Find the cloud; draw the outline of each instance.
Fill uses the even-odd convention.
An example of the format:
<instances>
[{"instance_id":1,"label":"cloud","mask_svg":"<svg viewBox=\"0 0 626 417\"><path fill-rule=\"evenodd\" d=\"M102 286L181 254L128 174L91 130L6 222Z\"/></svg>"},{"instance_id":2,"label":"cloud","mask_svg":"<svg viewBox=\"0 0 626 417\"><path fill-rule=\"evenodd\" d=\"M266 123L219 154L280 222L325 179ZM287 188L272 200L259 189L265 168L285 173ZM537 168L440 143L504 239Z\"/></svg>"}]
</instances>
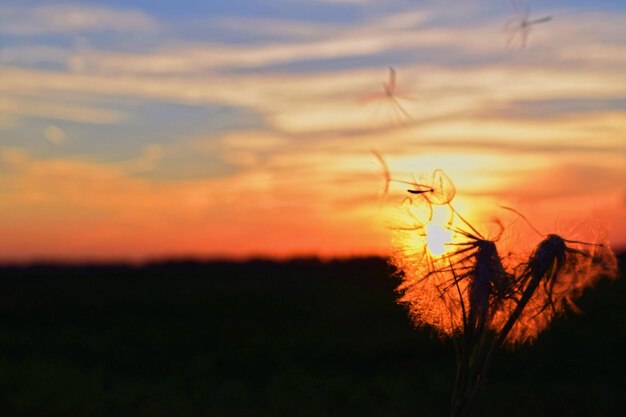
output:
<instances>
[{"instance_id":1,"label":"cloud","mask_svg":"<svg viewBox=\"0 0 626 417\"><path fill-rule=\"evenodd\" d=\"M247 35L269 32L286 37L284 41L264 44L236 45L211 43L197 44L171 44L150 52L130 53L95 51L75 55L72 60L80 60L83 68L88 71L109 72L119 74L190 74L210 71L252 68L303 61L336 59L350 57L369 56L395 50L418 47L442 46L455 40L454 34L442 29L417 29L428 20L429 13L422 11L411 11L382 17L356 25L337 25L283 20L227 18L214 22L215 27L244 28ZM477 43L484 44L479 37L472 37ZM296 35L296 40L289 35Z\"/></svg>"},{"instance_id":2,"label":"cloud","mask_svg":"<svg viewBox=\"0 0 626 417\"><path fill-rule=\"evenodd\" d=\"M127 33L138 32L154 32L158 26L156 21L144 13L139 11L126 9L115 9L103 7L70 5L43 5L34 7L16 6L0 6L0 33L16 36L34 36L48 34L65 34L88 33L107 31L111 31Z\"/></svg>"},{"instance_id":3,"label":"cloud","mask_svg":"<svg viewBox=\"0 0 626 417\"><path fill-rule=\"evenodd\" d=\"M591 161L587 164L575 163L561 164L541 170L529 171L524 176L519 176L509 188L492 193L512 200L535 201L555 199L569 197L575 197L592 201L596 199L600 200L604 197L618 194L623 192L626 181L626 171L623 164L624 160L622 157L622 165L606 164L598 164Z\"/></svg>"},{"instance_id":4,"label":"cloud","mask_svg":"<svg viewBox=\"0 0 626 417\"><path fill-rule=\"evenodd\" d=\"M430 140L420 141L421 146L431 149L452 150L456 152L470 151L471 152L487 152L491 154L498 153L523 154L558 154L577 153L586 155L597 154L620 155L626 159L626 147L617 143L606 143L602 144L588 143L584 144L580 143L562 142L551 143L543 141L538 143L516 143L508 138L505 140L484 140L480 139L466 140L444 140L436 141Z\"/></svg>"},{"instance_id":5,"label":"cloud","mask_svg":"<svg viewBox=\"0 0 626 417\"><path fill-rule=\"evenodd\" d=\"M116 110L106 109L83 104L75 104L67 103L57 100L47 100L36 97L23 98L18 96L10 95L0 96L0 110L13 117L37 117L96 124L110 124L117 123L124 118L124 113Z\"/></svg>"},{"instance_id":6,"label":"cloud","mask_svg":"<svg viewBox=\"0 0 626 417\"><path fill-rule=\"evenodd\" d=\"M488 19L446 20L446 9L442 6L439 17L433 10L411 9L369 18L356 22L346 22L341 25L315 22L250 18L226 18L208 22L214 29L225 28L248 36L249 44L244 41L236 44L200 43L189 44L171 41L166 45L151 51L139 53L122 53L115 51L94 51L75 55L73 60L80 60L86 70L126 74L196 74L209 71L230 71L305 62L370 57L397 55L406 59L406 52L411 51L416 61L421 57L435 54L437 62L454 64L460 60L476 59L491 60L508 55L505 47L507 36L501 28L506 17L489 15ZM618 24L620 18L608 13L569 15L564 11L554 10L555 17L564 12L565 17L556 19L532 32L528 49L532 49L542 67L563 65L562 58L572 62L591 62L601 59L612 59L616 65L622 64L621 54L610 55L611 51L619 52L626 30ZM283 37L281 41L259 44L257 37L270 34ZM525 60L535 59L526 55Z\"/></svg>"},{"instance_id":7,"label":"cloud","mask_svg":"<svg viewBox=\"0 0 626 417\"><path fill-rule=\"evenodd\" d=\"M407 57L409 49L415 58L398 69L398 84L419 100L402 104L415 116L416 124L442 120L464 113L477 114L498 109L498 105L514 101L561 100L599 98L620 98L626 94L618 60L610 67L594 70L560 61L559 51L566 51L567 45L547 40L558 38L560 30L573 36L569 44L615 38L618 29L602 27L601 21L607 14L592 15L598 29L591 40L577 26L591 24L579 15L559 22L559 26L546 26L546 31L533 47L534 55L502 60L507 54L498 35L501 17L490 16L486 23L481 21L432 23L433 11L413 10L408 12L388 14L358 22L349 22L342 27L332 24L325 30L318 30L325 24L259 19L225 21L224 25L232 27L242 23L253 32L273 27L276 33L302 30L297 39L260 45L174 42L147 52L124 52L92 49L72 52L65 60L70 71L30 71L6 67L0 69L5 79L12 82L1 88L19 92L121 96L172 101L177 103L220 104L247 108L264 115L272 127L293 134L306 134L312 132L381 129L393 123L390 103L367 106L354 105L364 94L382 91L381 84L386 78L385 62L377 68L299 73L272 70L271 66L316 60L332 62L360 56L370 57L375 63L382 53ZM36 58L36 50L22 56L9 50L6 58L25 62ZM437 57L438 65L420 62L421 53L426 50ZM262 75L238 70L268 67ZM466 66L453 63L460 58L477 62ZM59 59L62 51L50 50L50 59ZM608 59L612 49L601 54ZM532 59L543 60L533 64Z\"/></svg>"},{"instance_id":8,"label":"cloud","mask_svg":"<svg viewBox=\"0 0 626 417\"><path fill-rule=\"evenodd\" d=\"M116 166L121 167L123 171L129 175L140 174L154 171L163 158L165 153L162 145L154 144L150 144L143 147L141 153L138 157L115 164Z\"/></svg>"},{"instance_id":9,"label":"cloud","mask_svg":"<svg viewBox=\"0 0 626 417\"><path fill-rule=\"evenodd\" d=\"M230 133L222 136L220 140L225 147L243 150L260 151L272 151L282 147L287 144L289 140L275 133L260 131L250 131L246 132L242 132Z\"/></svg>"},{"instance_id":10,"label":"cloud","mask_svg":"<svg viewBox=\"0 0 626 417\"><path fill-rule=\"evenodd\" d=\"M36 64L56 64L63 65L70 56L71 52L69 49L45 45L19 45L21 46L4 47L0 49L0 64L6 65L25 66L32 66Z\"/></svg>"},{"instance_id":11,"label":"cloud","mask_svg":"<svg viewBox=\"0 0 626 417\"><path fill-rule=\"evenodd\" d=\"M240 68L252 68L308 60L324 60L371 55L418 44L411 33L387 37L362 35L349 38L326 39L314 42L259 46L227 46L216 44L207 44L203 46L175 46L154 52L142 54L131 54L104 52L85 54L79 57L84 61L83 67L87 71L96 71L108 73L156 75L155 74L173 75L191 74L219 70L224 71Z\"/></svg>"},{"instance_id":12,"label":"cloud","mask_svg":"<svg viewBox=\"0 0 626 417\"><path fill-rule=\"evenodd\" d=\"M254 37L258 39L264 39L268 37L278 37L290 42L324 38L334 34L338 34L346 30L339 24L314 22L264 18L264 19L250 17L246 18L242 17L222 17L200 22L204 25L221 32L225 31L235 33L244 34L249 37Z\"/></svg>"},{"instance_id":13,"label":"cloud","mask_svg":"<svg viewBox=\"0 0 626 417\"><path fill-rule=\"evenodd\" d=\"M565 45L558 53L560 58L566 61L591 66L598 66L606 69L613 68L622 69L626 64L626 45L617 45L605 44L590 43L586 44L573 46ZM626 33L623 35L626 37Z\"/></svg>"},{"instance_id":14,"label":"cloud","mask_svg":"<svg viewBox=\"0 0 626 417\"><path fill-rule=\"evenodd\" d=\"M91 49L73 52L65 59L70 71L40 71L6 67L0 69L6 84L0 88L6 96L13 93L82 94L89 96L132 97L145 100L158 99L177 103L218 104L247 108L264 115L272 127L293 134L329 131L343 131L386 128L393 123L391 103L363 106L356 105L357 100L365 94L382 91L381 84L386 78L386 63L370 69L360 68L298 74L268 70L261 74L236 71L313 60L339 61L351 57L366 56L375 61L380 54L399 54L406 57L408 49L415 58L398 69L398 85L419 100L402 103L414 116L417 124L454 118L463 113L477 114L495 110L505 102L560 99L619 98L626 94L618 61L611 67L589 71L586 67L560 62L559 51L567 51L567 44L546 41L557 39L561 32L571 35L570 44L613 38L622 33L610 25L605 29L601 19L616 20L608 14L595 14L585 21L585 16L574 16L542 29L546 37L533 46L536 55L500 60L507 54L498 35L502 16L491 16L485 21L433 21L435 12L412 9L340 25L317 23L265 19L227 20L224 25L232 27L242 23L253 32L274 28L276 33L302 30L298 39L260 45L174 42L147 52L126 52ZM37 48L20 53L12 48L5 52L6 59L13 62L28 62L37 58ZM62 111L63 118L72 113L81 119L119 120L120 115L75 111ZM423 50L433 50L439 64L425 64L419 60ZM477 61L474 65L460 66L453 63L460 56ZM587 27L592 24L598 26L591 40L578 26ZM63 50L43 49L54 61L63 56ZM610 46L601 56L608 58L617 46ZM538 57L543 61L530 65L526 61Z\"/></svg>"},{"instance_id":15,"label":"cloud","mask_svg":"<svg viewBox=\"0 0 626 417\"><path fill-rule=\"evenodd\" d=\"M377 91L386 76L386 69L345 71L329 74L239 75L194 77L162 76L145 77L128 75L72 74L47 71L24 70L0 68L5 83L0 88L0 93L9 94L15 92L36 94L81 94L94 97L134 97L144 99L157 99L183 104L217 104L247 108L262 114L273 127L292 133L373 128L390 124L390 112L383 107L377 116L375 106L363 106L358 103L358 98L369 92ZM399 84L413 86L409 91L418 101L405 103L419 124L422 120L426 121L462 112L477 113L497 109L498 104L520 101L562 99L607 99L623 97L626 93L621 74L594 72L573 68L551 69L500 67L457 69L442 67L403 67L399 72ZM113 121L120 116L106 111L83 116L103 122ZM81 109L77 109L63 116L82 115ZM46 112L52 112L55 108L46 106Z\"/></svg>"},{"instance_id":16,"label":"cloud","mask_svg":"<svg viewBox=\"0 0 626 417\"><path fill-rule=\"evenodd\" d=\"M579 146L586 146L590 149L605 146L607 142L617 144L616 138L626 129L626 120L619 112L590 112L569 117L513 119L499 116L496 111L493 116L489 116L489 110L487 106L478 112L464 117L458 117L454 120L447 120L443 123L427 125L419 128L420 137L426 140L453 140L457 139L471 141L491 140L496 141L505 139L511 143L522 143L530 147L537 146L556 147L567 146L563 144L573 143Z\"/></svg>"}]
</instances>

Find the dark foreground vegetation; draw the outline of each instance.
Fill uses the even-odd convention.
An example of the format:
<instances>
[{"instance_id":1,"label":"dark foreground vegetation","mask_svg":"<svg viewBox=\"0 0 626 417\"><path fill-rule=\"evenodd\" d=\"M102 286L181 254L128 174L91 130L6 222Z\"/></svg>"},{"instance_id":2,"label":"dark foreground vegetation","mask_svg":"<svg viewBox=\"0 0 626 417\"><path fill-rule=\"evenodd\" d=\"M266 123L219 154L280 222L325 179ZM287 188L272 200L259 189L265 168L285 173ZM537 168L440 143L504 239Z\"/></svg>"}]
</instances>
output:
<instances>
[{"instance_id":1,"label":"dark foreground vegetation","mask_svg":"<svg viewBox=\"0 0 626 417\"><path fill-rule=\"evenodd\" d=\"M389 277L390 269L382 259L364 259L322 263L311 259L281 263L259 261L244 263L162 263L139 268L120 266L94 267L38 266L0 269L0 415L29 417L118 416L317 416L447 416L455 369L453 344L412 328L403 309L394 303L396 280ZM626 283L623 277L613 283L602 281L598 287L587 292L579 304L585 313L557 322L535 345L500 354L478 405L477 416L619 416L626 410Z\"/></svg>"}]
</instances>

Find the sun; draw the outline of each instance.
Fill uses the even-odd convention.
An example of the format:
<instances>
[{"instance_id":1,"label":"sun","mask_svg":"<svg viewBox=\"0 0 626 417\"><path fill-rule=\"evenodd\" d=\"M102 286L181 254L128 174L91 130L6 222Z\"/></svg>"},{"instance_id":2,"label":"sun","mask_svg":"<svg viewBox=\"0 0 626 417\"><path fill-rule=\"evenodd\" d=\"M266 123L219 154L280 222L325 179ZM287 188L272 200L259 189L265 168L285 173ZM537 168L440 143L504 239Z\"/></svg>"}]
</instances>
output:
<instances>
[{"instance_id":1,"label":"sun","mask_svg":"<svg viewBox=\"0 0 626 417\"><path fill-rule=\"evenodd\" d=\"M430 254L437 257L442 255L450 250L451 246L447 245L452 239L452 232L444 227L437 224L430 223L426 227L426 238L428 250Z\"/></svg>"},{"instance_id":2,"label":"sun","mask_svg":"<svg viewBox=\"0 0 626 417\"><path fill-rule=\"evenodd\" d=\"M443 225L450 225L450 212L446 207L438 206L433 207L432 218L425 226L425 234L426 244L429 252L433 257L438 257L449 251L453 247L447 244L453 240L453 233L449 228Z\"/></svg>"},{"instance_id":3,"label":"sun","mask_svg":"<svg viewBox=\"0 0 626 417\"><path fill-rule=\"evenodd\" d=\"M410 254L424 254L428 253L431 257L436 258L440 257L454 248L450 243L454 240L454 234L450 227L450 212L444 207L432 207L431 218L421 224L417 225L411 224L411 220L415 220L416 216L412 215L406 221L407 229L397 233L396 238L405 253Z\"/></svg>"}]
</instances>

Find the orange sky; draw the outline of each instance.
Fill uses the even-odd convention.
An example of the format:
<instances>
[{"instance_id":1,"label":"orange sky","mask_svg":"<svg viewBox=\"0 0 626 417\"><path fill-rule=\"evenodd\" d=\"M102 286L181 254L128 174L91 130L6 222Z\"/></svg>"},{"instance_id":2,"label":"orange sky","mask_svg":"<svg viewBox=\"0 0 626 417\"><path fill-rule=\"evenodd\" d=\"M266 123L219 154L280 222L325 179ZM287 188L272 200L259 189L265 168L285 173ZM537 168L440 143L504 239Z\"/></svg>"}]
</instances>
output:
<instances>
[{"instance_id":1,"label":"orange sky","mask_svg":"<svg viewBox=\"0 0 626 417\"><path fill-rule=\"evenodd\" d=\"M470 9L396 7L369 13L364 1L360 13L339 23L317 16L304 23L301 17L248 17L247 25L228 25L229 20L206 16L207 22L225 28L218 38L209 33L198 40L153 10L132 11L108 7L20 8L25 25L44 15L51 26L34 24L31 32L13 26L0 29L8 43L0 51L0 261L148 259L157 257L342 256L389 253L394 206L403 199L404 190L398 187L382 207L378 196L384 184L381 168L371 150L383 154L394 176L407 180L438 168L444 169L457 186L456 204L476 225L486 224L495 217L505 217L498 205L512 206L529 217L543 232L604 228L614 247L626 249L626 59L624 11L551 9L544 12L557 18L533 30L525 47L507 45L501 26L510 11L471 7L472 19L454 19ZM391 65L397 70L396 90L412 99L399 99L410 118L398 111L388 99L362 100L382 92ZM83 27L80 20L60 19L79 12L98 25ZM240 36L265 36L260 42Z\"/></svg>"}]
</instances>

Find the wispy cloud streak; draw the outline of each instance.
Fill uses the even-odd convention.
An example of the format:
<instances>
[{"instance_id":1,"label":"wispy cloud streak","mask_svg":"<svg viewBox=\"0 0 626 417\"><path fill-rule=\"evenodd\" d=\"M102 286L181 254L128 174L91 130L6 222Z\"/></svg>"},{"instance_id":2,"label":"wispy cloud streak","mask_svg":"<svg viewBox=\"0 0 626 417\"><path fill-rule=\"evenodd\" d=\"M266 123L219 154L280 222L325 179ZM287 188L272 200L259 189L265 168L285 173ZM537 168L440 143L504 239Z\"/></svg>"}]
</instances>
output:
<instances>
[{"instance_id":1,"label":"wispy cloud streak","mask_svg":"<svg viewBox=\"0 0 626 417\"><path fill-rule=\"evenodd\" d=\"M103 31L115 31L127 33L138 32L154 32L158 26L156 21L143 12L135 10L120 10L103 7L93 6L61 5L46 5L31 7L19 5L6 5L0 6L0 33L16 36L31 36L49 34L66 34L89 33Z\"/></svg>"}]
</instances>

